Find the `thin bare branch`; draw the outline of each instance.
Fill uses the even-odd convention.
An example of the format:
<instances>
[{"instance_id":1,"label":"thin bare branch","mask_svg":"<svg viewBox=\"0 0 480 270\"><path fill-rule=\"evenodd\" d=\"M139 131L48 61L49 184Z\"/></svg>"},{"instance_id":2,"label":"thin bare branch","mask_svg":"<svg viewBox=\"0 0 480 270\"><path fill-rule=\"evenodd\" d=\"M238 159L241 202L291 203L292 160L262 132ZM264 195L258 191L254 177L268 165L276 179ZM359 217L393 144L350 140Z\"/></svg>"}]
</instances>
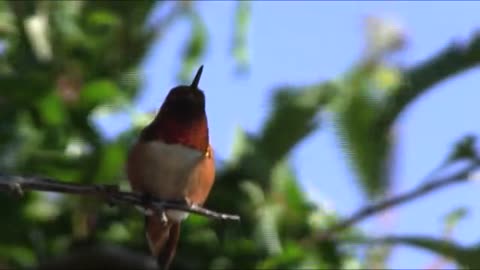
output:
<instances>
[{"instance_id":1,"label":"thin bare branch","mask_svg":"<svg viewBox=\"0 0 480 270\"><path fill-rule=\"evenodd\" d=\"M183 202L162 200L158 198L149 198L147 206L142 195L137 193L120 191L117 185L105 185L66 183L51 178L34 176L32 177L0 175L0 191L11 192L21 196L26 191L39 191L63 193L76 194L84 196L95 196L103 199L112 204L125 204L146 207L159 213L167 209L171 209L178 210L217 219L226 220L240 220L240 216L216 212L197 205L189 205Z\"/></svg>"},{"instance_id":2,"label":"thin bare branch","mask_svg":"<svg viewBox=\"0 0 480 270\"><path fill-rule=\"evenodd\" d=\"M375 204L362 208L349 217L335 224L322 233L318 235L317 239L325 239L331 237L336 233L362 221L367 218L386 210L407 202L411 201L441 188L454 184L463 182L469 179L469 175L477 169L480 165L480 161L473 161L472 163L461 170L448 176L434 179L433 180L429 179L423 184L412 190L394 197L386 199Z\"/></svg>"},{"instance_id":3,"label":"thin bare branch","mask_svg":"<svg viewBox=\"0 0 480 270\"><path fill-rule=\"evenodd\" d=\"M461 72L480 65L480 32L477 31L469 41L464 44L457 42L444 49L435 56L405 71L403 83L394 90L389 98L384 112L379 115L378 124L390 126L398 117L402 111L404 111L406 106L413 103L412 100L427 92L435 85Z\"/></svg>"}]
</instances>

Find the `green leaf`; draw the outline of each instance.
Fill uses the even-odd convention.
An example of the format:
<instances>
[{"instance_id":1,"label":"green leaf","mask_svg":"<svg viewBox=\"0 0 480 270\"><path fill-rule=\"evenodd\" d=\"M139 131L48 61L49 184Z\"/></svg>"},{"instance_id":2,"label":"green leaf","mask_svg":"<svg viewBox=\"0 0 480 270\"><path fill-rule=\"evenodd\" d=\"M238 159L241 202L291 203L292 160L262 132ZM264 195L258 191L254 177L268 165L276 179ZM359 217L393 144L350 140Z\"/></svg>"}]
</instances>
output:
<instances>
[{"instance_id":1,"label":"green leaf","mask_svg":"<svg viewBox=\"0 0 480 270\"><path fill-rule=\"evenodd\" d=\"M265 196L264 192L260 186L256 183L252 181L245 181L241 183L240 188L242 190L247 194L254 207L257 207L265 203Z\"/></svg>"},{"instance_id":2,"label":"green leaf","mask_svg":"<svg viewBox=\"0 0 480 270\"><path fill-rule=\"evenodd\" d=\"M78 17L82 15L82 10L84 3L80 1L68 2L61 1L57 1L55 4L57 8L55 10L51 15L52 23L52 28L56 31L58 35L63 37L62 46L64 41L67 44L78 45L78 43L82 43L88 41L86 36L81 26L78 22ZM53 44L54 47L62 44ZM56 47L60 48L64 49L61 47Z\"/></svg>"},{"instance_id":3,"label":"green leaf","mask_svg":"<svg viewBox=\"0 0 480 270\"><path fill-rule=\"evenodd\" d=\"M458 208L453 210L446 215L444 219L445 221L445 230L448 232L455 228L458 223L459 222L466 217L468 213L468 209L464 207L460 207Z\"/></svg>"},{"instance_id":4,"label":"green leaf","mask_svg":"<svg viewBox=\"0 0 480 270\"><path fill-rule=\"evenodd\" d=\"M42 132L35 128L34 122L30 114L22 110L16 119L16 124L15 128L11 133L11 140L6 145L2 145L2 155L0 158L0 168L5 169L12 170L16 167L19 168L25 165L34 150L39 148L44 137Z\"/></svg>"},{"instance_id":5,"label":"green leaf","mask_svg":"<svg viewBox=\"0 0 480 270\"><path fill-rule=\"evenodd\" d=\"M237 127L235 130L232 148L232 152L230 156L230 160L229 161L233 164L235 164L241 161L242 157L246 156L248 153L252 153L255 151L255 147L253 139L241 128Z\"/></svg>"},{"instance_id":6,"label":"green leaf","mask_svg":"<svg viewBox=\"0 0 480 270\"><path fill-rule=\"evenodd\" d=\"M211 264L211 269L215 269L220 270L225 269L225 270L234 268L232 260L226 257L219 257L215 259L214 259Z\"/></svg>"},{"instance_id":7,"label":"green leaf","mask_svg":"<svg viewBox=\"0 0 480 270\"><path fill-rule=\"evenodd\" d=\"M24 209L24 215L33 221L46 221L51 220L55 218L59 215L60 211L60 207L59 202L53 199L48 198L45 194L35 194L38 195L34 197L33 201L28 204Z\"/></svg>"},{"instance_id":8,"label":"green leaf","mask_svg":"<svg viewBox=\"0 0 480 270\"><path fill-rule=\"evenodd\" d=\"M278 206L280 211L278 216L279 230L282 237L291 237L294 235L301 235L306 229L311 228L309 225L310 216L316 207L307 200L305 194L299 185L299 182L287 161L281 161L272 170L270 189L268 196L268 201ZM302 222L297 221L302 220Z\"/></svg>"},{"instance_id":9,"label":"green leaf","mask_svg":"<svg viewBox=\"0 0 480 270\"><path fill-rule=\"evenodd\" d=\"M248 70L249 66L249 61L248 46L247 41L248 29L250 25L251 9L251 3L247 1L238 1L237 4L235 18L234 36L233 40L232 51L234 58L237 62L237 66L236 68L238 72L244 72Z\"/></svg>"},{"instance_id":10,"label":"green leaf","mask_svg":"<svg viewBox=\"0 0 480 270\"><path fill-rule=\"evenodd\" d=\"M14 19L15 19L12 13L8 11L8 7L6 2L2 2L1 4L0 2L0 30L1 28L0 34L3 40L3 35L12 34L15 32Z\"/></svg>"},{"instance_id":11,"label":"green leaf","mask_svg":"<svg viewBox=\"0 0 480 270\"><path fill-rule=\"evenodd\" d=\"M52 41L49 34L51 32L50 25L48 21L48 14L40 9L33 15L27 17L24 21L25 33L26 33L32 49L37 59L43 62L50 62L53 56L52 45Z\"/></svg>"},{"instance_id":12,"label":"green leaf","mask_svg":"<svg viewBox=\"0 0 480 270\"><path fill-rule=\"evenodd\" d=\"M206 227L210 222L210 220L209 219L202 216L196 215L190 215L187 220L188 224L194 227Z\"/></svg>"},{"instance_id":13,"label":"green leaf","mask_svg":"<svg viewBox=\"0 0 480 270\"><path fill-rule=\"evenodd\" d=\"M274 204L266 204L257 209L257 217L258 221L256 231L256 237L258 240L267 251L269 255L278 254L282 252L282 246L280 242L280 238L278 230L278 221L279 215L281 210L278 205Z\"/></svg>"},{"instance_id":14,"label":"green leaf","mask_svg":"<svg viewBox=\"0 0 480 270\"><path fill-rule=\"evenodd\" d=\"M95 105L103 103L110 101L118 96L120 92L117 86L113 81L106 79L101 79L90 82L84 86L81 92L80 98L81 102L90 105Z\"/></svg>"},{"instance_id":15,"label":"green leaf","mask_svg":"<svg viewBox=\"0 0 480 270\"><path fill-rule=\"evenodd\" d=\"M305 197L303 192L298 185L297 180L292 170L287 162L283 161L278 163L272 170L272 175L271 179L272 183L270 186L271 192L275 198L280 199L283 204L293 211L300 211L304 208L306 204Z\"/></svg>"},{"instance_id":16,"label":"green leaf","mask_svg":"<svg viewBox=\"0 0 480 270\"><path fill-rule=\"evenodd\" d=\"M125 224L119 222L115 222L110 225L107 229L102 236L103 237L109 241L123 242L127 242L130 238L131 237L130 233L126 227Z\"/></svg>"},{"instance_id":17,"label":"green leaf","mask_svg":"<svg viewBox=\"0 0 480 270\"><path fill-rule=\"evenodd\" d=\"M193 243L197 242L200 244L206 244L213 243L218 244L218 240L217 236L213 230L207 227L205 228L206 227L202 228L197 228L197 229L194 234L189 235L189 241Z\"/></svg>"},{"instance_id":18,"label":"green leaf","mask_svg":"<svg viewBox=\"0 0 480 270\"><path fill-rule=\"evenodd\" d=\"M121 24L121 20L117 15L110 11L106 10L95 10L90 13L90 14L87 19L87 23L98 26L117 26Z\"/></svg>"},{"instance_id":19,"label":"green leaf","mask_svg":"<svg viewBox=\"0 0 480 270\"><path fill-rule=\"evenodd\" d=\"M338 244L334 241L328 240L324 240L319 243L319 247L321 251L319 255L320 258L329 265L328 269L339 269L341 263L342 255L339 249L339 248Z\"/></svg>"},{"instance_id":20,"label":"green leaf","mask_svg":"<svg viewBox=\"0 0 480 270\"><path fill-rule=\"evenodd\" d=\"M126 158L126 147L119 142L115 142L106 145L102 148L99 154L99 162L96 169L97 173L95 177L97 183L108 183L115 180L121 175L123 171L121 169L124 165Z\"/></svg>"},{"instance_id":21,"label":"green leaf","mask_svg":"<svg viewBox=\"0 0 480 270\"><path fill-rule=\"evenodd\" d=\"M385 94L390 92L401 83L402 75L401 71L398 68L392 67L385 65L381 65L374 70L373 79L375 83L375 84L379 89L380 90L384 90Z\"/></svg>"},{"instance_id":22,"label":"green leaf","mask_svg":"<svg viewBox=\"0 0 480 270\"><path fill-rule=\"evenodd\" d=\"M40 116L44 122L48 125L54 126L57 125L61 125L65 119L66 111L64 107L62 102L59 97L56 93L52 92L52 93L46 96L39 101L38 106L40 112Z\"/></svg>"},{"instance_id":23,"label":"green leaf","mask_svg":"<svg viewBox=\"0 0 480 270\"><path fill-rule=\"evenodd\" d=\"M248 179L260 180L263 184L268 181L270 174L269 166L271 165L265 158L263 154L257 145L256 140L254 136L245 132L241 128L237 128L236 130L231 157L226 164L236 176L235 178L241 181ZM219 177L224 177L221 173Z\"/></svg>"},{"instance_id":24,"label":"green leaf","mask_svg":"<svg viewBox=\"0 0 480 270\"><path fill-rule=\"evenodd\" d=\"M372 247L366 251L365 259L365 263L368 269L383 269L387 268L387 261L392 251L392 247L387 245L378 245L380 246L376 246Z\"/></svg>"},{"instance_id":25,"label":"green leaf","mask_svg":"<svg viewBox=\"0 0 480 270\"><path fill-rule=\"evenodd\" d=\"M375 100L372 95L371 82L372 69L368 66L364 66L359 68L346 77L341 91L342 95L337 96L336 99L340 99L335 108L334 120L336 131L340 140L342 150L346 155L350 164L357 175L360 183L366 193L371 197L375 197L383 194L389 185L389 164L391 143L390 128L385 129L375 126L375 120L378 114L382 105L382 101Z\"/></svg>"},{"instance_id":26,"label":"green leaf","mask_svg":"<svg viewBox=\"0 0 480 270\"><path fill-rule=\"evenodd\" d=\"M289 87L276 90L272 105L273 109L262 130L257 142L257 146L265 156L269 158L272 164L286 155L303 139L319 127L319 119L316 117L323 107L330 99L333 93L333 86L328 83L315 86L298 89Z\"/></svg>"},{"instance_id":27,"label":"green leaf","mask_svg":"<svg viewBox=\"0 0 480 270\"><path fill-rule=\"evenodd\" d=\"M476 136L472 135L466 135L458 142L456 144L453 150L447 159L447 163L465 159L470 160L478 156L477 155L475 148L476 138Z\"/></svg>"},{"instance_id":28,"label":"green leaf","mask_svg":"<svg viewBox=\"0 0 480 270\"><path fill-rule=\"evenodd\" d=\"M25 246L17 245L0 245L0 254L2 254L2 260L10 260L14 261L19 262L25 266L29 265L35 262L35 256L33 252L30 248L26 248Z\"/></svg>"},{"instance_id":29,"label":"green leaf","mask_svg":"<svg viewBox=\"0 0 480 270\"><path fill-rule=\"evenodd\" d=\"M272 256L266 257L265 260L260 262L255 268L258 269L291 269L297 266L300 260L305 257L305 250L297 243L288 241L290 242L285 243L284 247L281 254L277 254Z\"/></svg>"}]
</instances>

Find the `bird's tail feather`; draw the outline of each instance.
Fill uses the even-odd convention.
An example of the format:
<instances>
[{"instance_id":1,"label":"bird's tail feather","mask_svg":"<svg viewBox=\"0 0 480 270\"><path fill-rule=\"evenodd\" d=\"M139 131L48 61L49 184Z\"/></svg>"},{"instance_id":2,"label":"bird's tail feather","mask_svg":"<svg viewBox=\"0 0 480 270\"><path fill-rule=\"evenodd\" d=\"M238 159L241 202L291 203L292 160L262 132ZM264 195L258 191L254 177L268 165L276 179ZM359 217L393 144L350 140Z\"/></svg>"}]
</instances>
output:
<instances>
[{"instance_id":1,"label":"bird's tail feather","mask_svg":"<svg viewBox=\"0 0 480 270\"><path fill-rule=\"evenodd\" d=\"M177 222L173 222L169 221L165 224L161 219L161 217L155 215L153 216L146 216L146 235L147 239L152 255L156 257L160 268L163 270L168 270L172 262L175 255L180 232L180 224Z\"/></svg>"}]
</instances>

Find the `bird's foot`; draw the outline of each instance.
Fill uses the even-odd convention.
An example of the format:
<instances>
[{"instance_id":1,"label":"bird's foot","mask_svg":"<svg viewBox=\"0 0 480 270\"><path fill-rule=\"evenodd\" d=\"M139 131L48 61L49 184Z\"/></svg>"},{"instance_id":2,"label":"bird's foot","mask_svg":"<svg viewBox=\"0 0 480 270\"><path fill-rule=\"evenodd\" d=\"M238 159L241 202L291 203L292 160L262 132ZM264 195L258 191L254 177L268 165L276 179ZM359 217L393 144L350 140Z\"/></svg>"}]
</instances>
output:
<instances>
[{"instance_id":1,"label":"bird's foot","mask_svg":"<svg viewBox=\"0 0 480 270\"><path fill-rule=\"evenodd\" d=\"M155 214L155 210L153 209L152 208L152 203L153 199L152 195L148 193L144 193L141 198L144 212L145 215L151 216ZM160 220L163 225L167 224L169 220L165 210L164 211L163 209L159 211Z\"/></svg>"},{"instance_id":2,"label":"bird's foot","mask_svg":"<svg viewBox=\"0 0 480 270\"><path fill-rule=\"evenodd\" d=\"M189 198L185 197L182 201L192 209L196 209L196 208L200 207L200 205L192 202Z\"/></svg>"},{"instance_id":3,"label":"bird's foot","mask_svg":"<svg viewBox=\"0 0 480 270\"><path fill-rule=\"evenodd\" d=\"M164 225L168 223L168 218L166 214L166 211L162 211L160 215L161 221L162 224Z\"/></svg>"},{"instance_id":4,"label":"bird's foot","mask_svg":"<svg viewBox=\"0 0 480 270\"><path fill-rule=\"evenodd\" d=\"M169 203L175 204L181 206L183 206L177 209L178 210L170 209L168 211L168 219L170 220L177 221L181 221L185 219L189 215L188 211L183 210L181 210L186 208L190 209L192 207L192 203L191 200L186 197L185 197L181 199L175 199L169 200Z\"/></svg>"}]
</instances>

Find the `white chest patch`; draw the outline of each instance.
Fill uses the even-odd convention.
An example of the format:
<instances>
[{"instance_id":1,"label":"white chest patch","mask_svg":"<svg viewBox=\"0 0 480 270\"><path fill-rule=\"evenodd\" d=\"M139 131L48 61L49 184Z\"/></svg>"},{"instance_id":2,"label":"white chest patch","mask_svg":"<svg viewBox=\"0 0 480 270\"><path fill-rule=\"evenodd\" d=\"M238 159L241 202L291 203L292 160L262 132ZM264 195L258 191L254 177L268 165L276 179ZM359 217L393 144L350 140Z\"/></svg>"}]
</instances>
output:
<instances>
[{"instance_id":1,"label":"white chest patch","mask_svg":"<svg viewBox=\"0 0 480 270\"><path fill-rule=\"evenodd\" d=\"M145 154L146 158L150 161L156 163L161 163L170 167L173 169L181 167L188 164L195 163L202 157L202 153L200 151L177 144L167 144L160 142L150 142L145 145L146 149Z\"/></svg>"},{"instance_id":2,"label":"white chest patch","mask_svg":"<svg viewBox=\"0 0 480 270\"><path fill-rule=\"evenodd\" d=\"M203 157L204 153L200 151L176 144L172 145L159 142L149 142L141 145L142 149L141 161L142 181L145 190L160 198L177 200L184 199L186 190L188 185L189 177L190 173L193 169ZM187 213L169 210L167 214L171 219L180 220L186 218Z\"/></svg>"}]
</instances>

